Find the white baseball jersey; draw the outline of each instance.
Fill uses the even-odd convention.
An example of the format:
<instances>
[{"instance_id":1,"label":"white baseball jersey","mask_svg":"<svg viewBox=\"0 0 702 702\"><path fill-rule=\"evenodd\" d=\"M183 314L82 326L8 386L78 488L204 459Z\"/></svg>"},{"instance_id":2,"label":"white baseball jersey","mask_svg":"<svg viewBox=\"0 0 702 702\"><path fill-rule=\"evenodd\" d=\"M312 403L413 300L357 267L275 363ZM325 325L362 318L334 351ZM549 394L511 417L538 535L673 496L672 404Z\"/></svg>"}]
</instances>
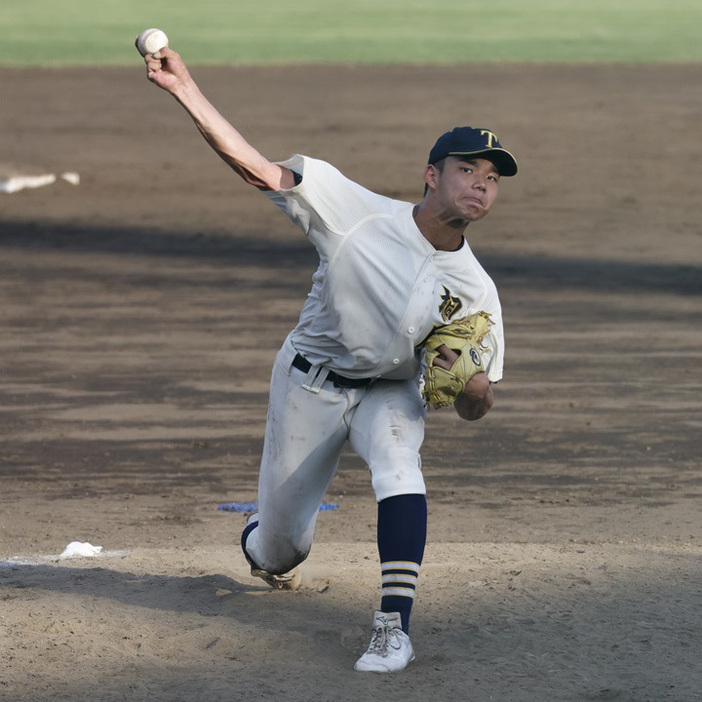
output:
<instances>
[{"instance_id":1,"label":"white baseball jersey","mask_svg":"<svg viewBox=\"0 0 702 702\"><path fill-rule=\"evenodd\" d=\"M302 175L302 182L290 189L267 192L272 201L307 234L319 253L320 264L313 278L313 285L291 338L296 350L314 365L323 365L349 378L381 377L391 379L408 379L416 376L421 366L421 345L434 328L485 310L495 322L484 342L489 349L483 359L489 379L494 382L502 378L504 346L501 308L495 284L479 263L465 240L457 251L437 251L425 238L415 224L412 204L376 194L348 179L329 163L299 155L279 164Z\"/></svg>"}]
</instances>

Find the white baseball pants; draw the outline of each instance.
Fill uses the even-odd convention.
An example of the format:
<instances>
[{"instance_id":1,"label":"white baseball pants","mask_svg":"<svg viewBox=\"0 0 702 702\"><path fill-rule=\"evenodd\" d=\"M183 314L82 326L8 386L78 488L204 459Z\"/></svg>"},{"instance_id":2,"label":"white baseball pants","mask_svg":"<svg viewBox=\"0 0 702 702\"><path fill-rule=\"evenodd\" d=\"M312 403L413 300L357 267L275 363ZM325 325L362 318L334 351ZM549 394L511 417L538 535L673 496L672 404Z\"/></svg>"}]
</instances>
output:
<instances>
[{"instance_id":1,"label":"white baseball pants","mask_svg":"<svg viewBox=\"0 0 702 702\"><path fill-rule=\"evenodd\" d=\"M418 378L410 380L380 380L361 388L338 388L325 378L326 370L315 366L307 374L291 365L297 352L288 338L276 358L272 373L269 410L259 478L258 499L259 503L258 526L250 532L245 545L249 557L260 567L272 573L286 573L306 558L311 547L319 507L338 467L340 454L347 439L353 449L368 465L377 501L400 494L426 494L419 452L424 437L425 409L419 390Z\"/></svg>"}]
</instances>

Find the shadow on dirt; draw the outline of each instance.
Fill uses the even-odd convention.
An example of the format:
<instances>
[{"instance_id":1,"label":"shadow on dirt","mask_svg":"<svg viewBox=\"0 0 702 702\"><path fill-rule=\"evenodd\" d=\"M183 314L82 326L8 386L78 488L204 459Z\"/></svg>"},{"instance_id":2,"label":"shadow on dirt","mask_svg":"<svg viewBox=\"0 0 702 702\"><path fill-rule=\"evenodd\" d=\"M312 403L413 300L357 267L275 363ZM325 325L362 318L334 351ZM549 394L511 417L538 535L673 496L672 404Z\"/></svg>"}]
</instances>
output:
<instances>
[{"instance_id":1,"label":"shadow on dirt","mask_svg":"<svg viewBox=\"0 0 702 702\"><path fill-rule=\"evenodd\" d=\"M303 238L280 242L249 235L237 236L220 233L166 232L149 229L109 227L92 228L31 222L0 222L0 247L38 251L57 251L179 258L190 258L196 260L231 260L240 265L257 265L277 269L286 269L313 264L316 259L313 249ZM527 255L484 254L479 258L487 270L501 283L528 281L532 285L618 291L642 289L684 295L702 295L702 268L693 265L641 263Z\"/></svg>"}]
</instances>

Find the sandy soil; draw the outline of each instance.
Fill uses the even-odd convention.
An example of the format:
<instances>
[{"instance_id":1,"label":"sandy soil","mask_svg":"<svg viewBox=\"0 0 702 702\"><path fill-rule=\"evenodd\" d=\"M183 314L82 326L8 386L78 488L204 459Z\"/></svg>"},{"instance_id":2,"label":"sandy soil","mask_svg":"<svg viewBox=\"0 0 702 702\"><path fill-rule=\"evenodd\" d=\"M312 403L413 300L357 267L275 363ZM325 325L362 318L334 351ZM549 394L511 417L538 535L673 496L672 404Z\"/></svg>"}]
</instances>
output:
<instances>
[{"instance_id":1,"label":"sandy soil","mask_svg":"<svg viewBox=\"0 0 702 702\"><path fill-rule=\"evenodd\" d=\"M423 160L437 135L458 123L491 126L520 159L520 177L503 181L500 205L470 233L471 243L501 288L508 336L507 371L492 414L477 424L464 424L450 411L432 412L423 456L430 500L430 541L412 623L417 662L403 674L387 677L353 673L380 590L374 540L375 509L365 467L349 453L327 498L340 507L323 513L300 593L273 593L249 575L236 545L245 516L217 509L224 502L254 500L270 362L300 309L315 264L312 249L288 222L217 160L170 98L147 83L138 64L131 70L0 71L3 93L0 132L2 173L79 172L81 180L0 196L0 648L0 698L9 702L147 700L399 700L622 701L698 700L701 686L702 578L700 440L702 246L698 196L702 177L700 67L576 67L200 69L194 72L215 103L272 159L298 151L325 158L368 187L408 200L420 199ZM57 556L74 539L104 547L97 558L61 560Z\"/></svg>"}]
</instances>

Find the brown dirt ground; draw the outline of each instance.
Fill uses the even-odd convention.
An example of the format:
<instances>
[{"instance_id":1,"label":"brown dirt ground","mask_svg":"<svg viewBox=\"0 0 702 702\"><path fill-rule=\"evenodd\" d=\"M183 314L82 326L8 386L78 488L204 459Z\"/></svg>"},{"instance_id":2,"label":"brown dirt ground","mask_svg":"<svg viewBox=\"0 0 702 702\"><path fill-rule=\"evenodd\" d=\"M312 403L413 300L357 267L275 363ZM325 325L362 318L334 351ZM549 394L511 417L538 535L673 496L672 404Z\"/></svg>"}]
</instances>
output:
<instances>
[{"instance_id":1,"label":"brown dirt ground","mask_svg":"<svg viewBox=\"0 0 702 702\"><path fill-rule=\"evenodd\" d=\"M210 153L186 116L135 69L1 71L0 160L5 171L78 171L82 180L0 196L0 560L0 698L7 701L345 700L612 700L631 702L699 699L702 616L700 329L702 253L699 195L702 173L700 66L194 69L207 94L267 156L282 159L296 151L327 159L367 187L408 200L419 200L424 159L437 134L459 123L491 126L520 160L520 177L503 181L500 205L468 238L502 290L508 342L506 371L493 412L476 425L463 423L450 411L431 413L424 456L430 503L430 540L413 622L417 663L400 675L385 677L353 673L379 593L374 537L375 510L365 467L349 453L328 496L340 509L323 513L300 593L273 593L251 578L235 545L245 517L216 509L223 502L254 499L270 363L301 307L315 263L310 245L259 194L243 185ZM96 559L56 560L74 539L104 547Z\"/></svg>"}]
</instances>

